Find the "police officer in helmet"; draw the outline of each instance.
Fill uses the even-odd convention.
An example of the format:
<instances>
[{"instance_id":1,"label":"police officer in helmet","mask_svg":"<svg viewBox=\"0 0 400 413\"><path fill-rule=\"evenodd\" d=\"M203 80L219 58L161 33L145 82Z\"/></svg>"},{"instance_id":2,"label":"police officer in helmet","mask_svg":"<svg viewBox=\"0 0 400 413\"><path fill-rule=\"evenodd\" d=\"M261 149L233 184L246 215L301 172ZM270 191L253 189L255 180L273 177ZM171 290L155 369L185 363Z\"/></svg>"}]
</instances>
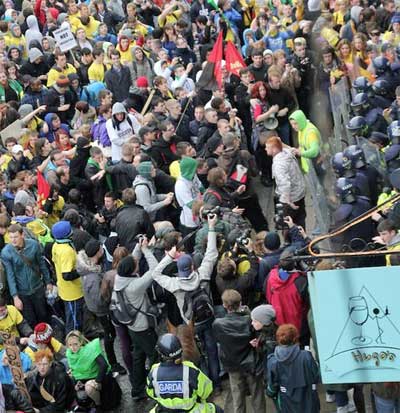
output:
<instances>
[{"instance_id":1,"label":"police officer in helmet","mask_svg":"<svg viewBox=\"0 0 400 413\"><path fill-rule=\"evenodd\" d=\"M387 123L385 119L382 114L382 108L372 107L370 100L366 93L357 93L354 97L351 103L351 107L353 112L355 116L364 116L365 120L371 131L379 131L385 134L387 127Z\"/></svg>"},{"instance_id":2,"label":"police officer in helmet","mask_svg":"<svg viewBox=\"0 0 400 413\"><path fill-rule=\"evenodd\" d=\"M372 205L376 205L377 200L379 195L382 184L382 178L379 173L378 170L367 162L363 149L357 145L351 145L343 150L343 159L350 161L350 168L358 172L359 174L364 176L364 183L366 179L369 190L362 193L359 195L363 195L369 198L372 204Z\"/></svg>"},{"instance_id":3,"label":"police officer in helmet","mask_svg":"<svg viewBox=\"0 0 400 413\"><path fill-rule=\"evenodd\" d=\"M368 181L365 175L359 172L353 165L352 161L346 157L344 157L343 152L339 152L333 156L331 161L332 167L337 177L338 178L342 177L346 177L354 186L356 190L356 195L363 195L370 198L370 190Z\"/></svg>"},{"instance_id":4,"label":"police officer in helmet","mask_svg":"<svg viewBox=\"0 0 400 413\"><path fill-rule=\"evenodd\" d=\"M334 226L337 228L349 222L363 214L371 208L371 204L368 198L356 194L356 190L352 183L346 178L342 177L337 180L336 185L336 191L340 204L334 213ZM336 251L363 251L371 240L375 234L375 228L372 219L370 218L357 224L332 239L333 244ZM380 259L376 260L371 257L362 257L349 257L346 261L346 267L367 267L376 265L380 265Z\"/></svg>"},{"instance_id":5,"label":"police officer in helmet","mask_svg":"<svg viewBox=\"0 0 400 413\"><path fill-rule=\"evenodd\" d=\"M160 356L161 362L153 365L148 376L147 385L147 395L158 403L150 412L153 413L191 412L202 413L223 413L222 409L214 404L207 402L207 398L212 394L213 388L212 381L191 362L182 360L182 346L178 338L172 334L165 334L158 338L156 349Z\"/></svg>"}]
</instances>

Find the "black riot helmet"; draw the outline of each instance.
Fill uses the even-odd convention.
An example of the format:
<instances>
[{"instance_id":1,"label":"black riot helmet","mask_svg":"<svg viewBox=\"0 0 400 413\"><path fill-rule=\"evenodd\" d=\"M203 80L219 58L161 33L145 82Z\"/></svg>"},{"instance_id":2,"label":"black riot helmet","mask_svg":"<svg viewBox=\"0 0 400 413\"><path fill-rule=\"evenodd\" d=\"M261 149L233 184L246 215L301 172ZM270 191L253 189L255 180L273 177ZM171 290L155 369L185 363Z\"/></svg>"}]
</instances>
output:
<instances>
[{"instance_id":1,"label":"black riot helmet","mask_svg":"<svg viewBox=\"0 0 400 413\"><path fill-rule=\"evenodd\" d=\"M163 361L171 361L181 358L182 354L182 346L180 340L173 334L168 333L161 336L158 340L156 345L156 349L160 356Z\"/></svg>"}]
</instances>

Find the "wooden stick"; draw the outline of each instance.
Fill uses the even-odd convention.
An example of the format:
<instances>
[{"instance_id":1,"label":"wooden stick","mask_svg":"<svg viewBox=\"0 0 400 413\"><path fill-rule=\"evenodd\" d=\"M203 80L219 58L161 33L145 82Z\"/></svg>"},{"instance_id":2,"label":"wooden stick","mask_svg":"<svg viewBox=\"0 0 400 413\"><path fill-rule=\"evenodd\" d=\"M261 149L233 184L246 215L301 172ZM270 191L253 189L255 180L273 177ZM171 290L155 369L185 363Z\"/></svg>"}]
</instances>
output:
<instances>
[{"instance_id":1,"label":"wooden stick","mask_svg":"<svg viewBox=\"0 0 400 413\"><path fill-rule=\"evenodd\" d=\"M144 116L147 111L153 97L155 93L155 89L152 89L149 95L141 112L141 115Z\"/></svg>"}]
</instances>

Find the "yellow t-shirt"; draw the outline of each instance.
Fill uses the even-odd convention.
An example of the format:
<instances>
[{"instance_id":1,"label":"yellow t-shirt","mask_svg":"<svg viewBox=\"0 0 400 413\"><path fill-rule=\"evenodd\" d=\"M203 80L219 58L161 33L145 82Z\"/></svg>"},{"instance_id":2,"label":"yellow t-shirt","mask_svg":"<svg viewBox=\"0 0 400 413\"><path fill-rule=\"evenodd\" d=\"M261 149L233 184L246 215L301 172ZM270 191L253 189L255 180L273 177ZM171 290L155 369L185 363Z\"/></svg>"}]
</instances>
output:
<instances>
[{"instance_id":1,"label":"yellow t-shirt","mask_svg":"<svg viewBox=\"0 0 400 413\"><path fill-rule=\"evenodd\" d=\"M342 11L339 10L333 13L333 17L334 25L337 26L343 26L345 23L344 17L345 17Z\"/></svg>"},{"instance_id":2,"label":"yellow t-shirt","mask_svg":"<svg viewBox=\"0 0 400 413\"><path fill-rule=\"evenodd\" d=\"M3 331L8 332L17 337L21 336L20 335L18 331L17 326L18 325L23 321L23 317L22 315L17 308L11 305L7 305L7 310L8 312L7 317L3 318L5 319L0 320L0 330ZM3 347L3 345L0 345L0 351Z\"/></svg>"},{"instance_id":3,"label":"yellow t-shirt","mask_svg":"<svg viewBox=\"0 0 400 413\"><path fill-rule=\"evenodd\" d=\"M132 54L132 49L134 46L134 44L132 42L131 45L129 47L126 51L122 51L119 46L120 45L117 45L116 50L118 50L120 52L121 58L121 63L124 64L131 62L132 62L133 59Z\"/></svg>"},{"instance_id":4,"label":"yellow t-shirt","mask_svg":"<svg viewBox=\"0 0 400 413\"><path fill-rule=\"evenodd\" d=\"M76 71L75 67L67 63L67 65L65 69L61 72L57 71L57 70L52 68L48 73L47 87L51 87L57 80L60 76L61 75L63 75L68 76L69 74L76 73Z\"/></svg>"},{"instance_id":5,"label":"yellow t-shirt","mask_svg":"<svg viewBox=\"0 0 400 413\"><path fill-rule=\"evenodd\" d=\"M132 30L133 33L138 34L144 36L146 36L148 34L148 30L147 26L143 25L142 23L138 22Z\"/></svg>"},{"instance_id":6,"label":"yellow t-shirt","mask_svg":"<svg viewBox=\"0 0 400 413\"><path fill-rule=\"evenodd\" d=\"M97 32L100 22L93 18L94 17L89 17L89 22L87 25L83 25L79 19L79 26L78 24L77 29L79 28L83 28L88 39L93 39L95 35Z\"/></svg>"},{"instance_id":7,"label":"yellow t-shirt","mask_svg":"<svg viewBox=\"0 0 400 413\"><path fill-rule=\"evenodd\" d=\"M83 292L81 279L80 277L72 281L65 281L62 275L62 273L70 272L76 269L76 261L77 255L73 247L67 243L59 243L55 242L52 248L52 258L56 271L58 291L60 298L65 301L73 301L83 297Z\"/></svg>"},{"instance_id":8,"label":"yellow t-shirt","mask_svg":"<svg viewBox=\"0 0 400 413\"><path fill-rule=\"evenodd\" d=\"M96 82L94 81L103 82L104 80L105 71L104 68L105 64L99 64L95 62L93 62L90 66L88 70L88 77L90 82Z\"/></svg>"},{"instance_id":9,"label":"yellow t-shirt","mask_svg":"<svg viewBox=\"0 0 400 413\"><path fill-rule=\"evenodd\" d=\"M162 28L167 24L174 24L178 21L182 14L182 11L180 10L175 10L164 18L160 18L160 16L159 15L157 19L159 27Z\"/></svg>"},{"instance_id":10,"label":"yellow t-shirt","mask_svg":"<svg viewBox=\"0 0 400 413\"><path fill-rule=\"evenodd\" d=\"M12 158L13 160L12 156L6 153L0 157L5 161L1 164L0 170L2 171L6 171L8 168L9 162L10 162Z\"/></svg>"},{"instance_id":11,"label":"yellow t-shirt","mask_svg":"<svg viewBox=\"0 0 400 413\"><path fill-rule=\"evenodd\" d=\"M382 37L383 42L387 42L393 44L391 45L396 45L400 43L400 34L396 34L392 31L388 31L384 33Z\"/></svg>"},{"instance_id":12,"label":"yellow t-shirt","mask_svg":"<svg viewBox=\"0 0 400 413\"><path fill-rule=\"evenodd\" d=\"M62 342L61 344L56 338L52 337L50 343L53 349L53 352L57 353L61 350L62 346ZM34 360L34 356L35 352L32 348L28 346L24 351L31 359L33 362Z\"/></svg>"},{"instance_id":13,"label":"yellow t-shirt","mask_svg":"<svg viewBox=\"0 0 400 413\"><path fill-rule=\"evenodd\" d=\"M75 33L77 29L81 24L81 22L79 18L80 17L80 13L78 11L77 13L69 15L68 16L68 20L71 26L71 30Z\"/></svg>"}]
</instances>

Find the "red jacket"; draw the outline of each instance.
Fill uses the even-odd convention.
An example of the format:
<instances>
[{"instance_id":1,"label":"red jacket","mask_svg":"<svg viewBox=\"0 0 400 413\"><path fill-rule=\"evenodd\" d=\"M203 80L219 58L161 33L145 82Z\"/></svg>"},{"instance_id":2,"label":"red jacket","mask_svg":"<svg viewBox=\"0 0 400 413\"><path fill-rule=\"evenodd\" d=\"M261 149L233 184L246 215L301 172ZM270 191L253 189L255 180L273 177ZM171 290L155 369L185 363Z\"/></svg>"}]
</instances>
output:
<instances>
[{"instance_id":1,"label":"red jacket","mask_svg":"<svg viewBox=\"0 0 400 413\"><path fill-rule=\"evenodd\" d=\"M276 265L271 271L267 280L266 296L267 300L274 308L276 312L276 324L280 325L289 323L295 325L299 332L301 331L302 323L307 316L308 304L302 297L296 284L296 282L300 277L304 277L304 273L296 272L290 273L288 279L284 281L279 276L279 269Z\"/></svg>"}]
</instances>

